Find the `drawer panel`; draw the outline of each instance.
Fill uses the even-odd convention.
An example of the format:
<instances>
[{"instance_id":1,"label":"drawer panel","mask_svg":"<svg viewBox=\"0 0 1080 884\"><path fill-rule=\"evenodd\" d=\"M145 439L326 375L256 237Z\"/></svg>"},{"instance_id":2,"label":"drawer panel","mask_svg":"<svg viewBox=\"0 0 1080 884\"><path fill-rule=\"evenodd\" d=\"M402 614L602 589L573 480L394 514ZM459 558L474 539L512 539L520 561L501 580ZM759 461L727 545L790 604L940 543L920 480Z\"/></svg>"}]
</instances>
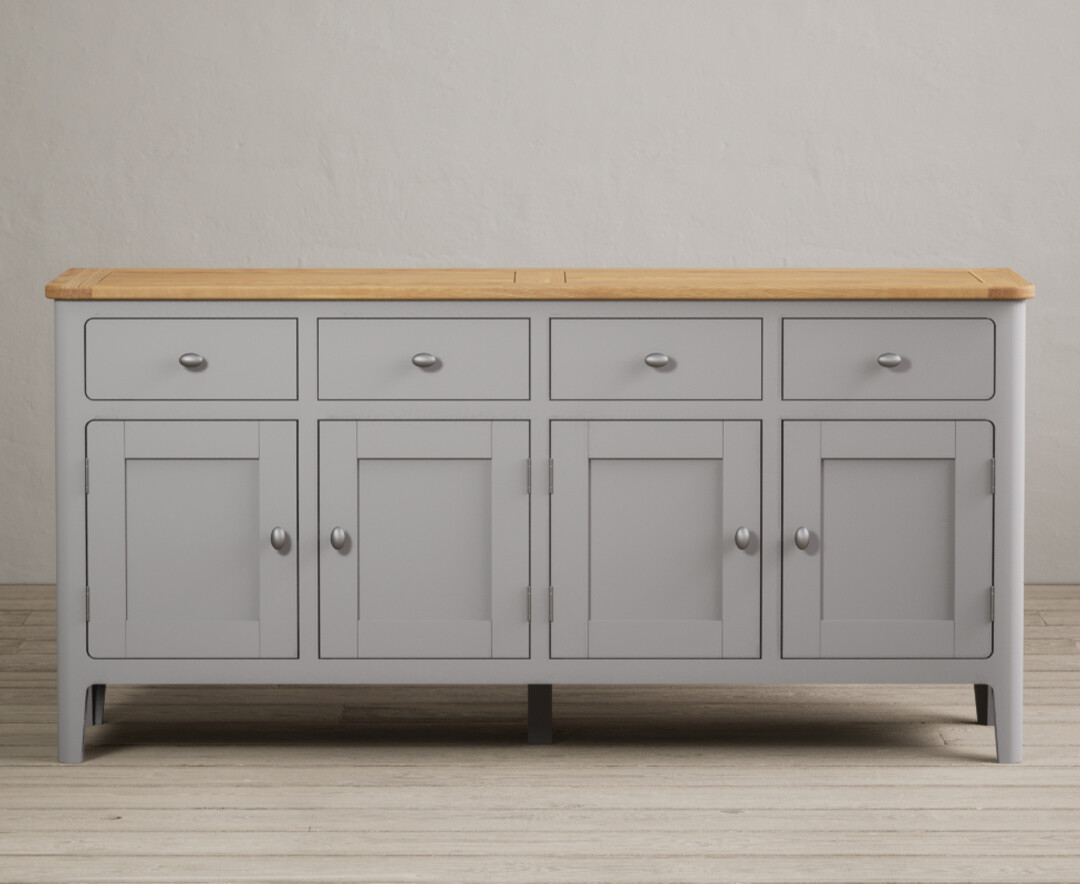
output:
<instances>
[{"instance_id":1,"label":"drawer panel","mask_svg":"<svg viewBox=\"0 0 1080 884\"><path fill-rule=\"evenodd\" d=\"M529 398L529 319L319 319L319 398L335 400L358 399L432 400L459 399L523 400ZM423 357L434 357L434 364L427 365Z\"/></svg>"},{"instance_id":2,"label":"drawer panel","mask_svg":"<svg viewBox=\"0 0 1080 884\"><path fill-rule=\"evenodd\" d=\"M783 395L785 399L904 400L990 399L994 396L995 324L989 319L942 318L938 319L785 319L783 325Z\"/></svg>"},{"instance_id":3,"label":"drawer panel","mask_svg":"<svg viewBox=\"0 0 1080 884\"><path fill-rule=\"evenodd\" d=\"M762 321L758 319L555 319L551 320L551 399L662 400L761 399L761 355ZM666 364L650 365L645 357L667 357Z\"/></svg>"},{"instance_id":4,"label":"drawer panel","mask_svg":"<svg viewBox=\"0 0 1080 884\"><path fill-rule=\"evenodd\" d=\"M100 318L88 320L85 327L86 359L86 396L91 399L172 400L297 399L296 319L165 318L161 319ZM203 363L187 367L179 361L181 356L202 356Z\"/></svg>"}]
</instances>

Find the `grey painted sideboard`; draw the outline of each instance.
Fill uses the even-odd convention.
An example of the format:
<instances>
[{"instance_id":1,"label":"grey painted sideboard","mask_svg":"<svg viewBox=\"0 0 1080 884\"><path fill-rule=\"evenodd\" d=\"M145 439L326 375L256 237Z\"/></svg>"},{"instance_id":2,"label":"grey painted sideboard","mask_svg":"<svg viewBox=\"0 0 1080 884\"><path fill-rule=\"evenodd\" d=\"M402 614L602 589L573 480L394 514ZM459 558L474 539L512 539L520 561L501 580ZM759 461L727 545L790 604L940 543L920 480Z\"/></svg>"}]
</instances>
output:
<instances>
[{"instance_id":1,"label":"grey painted sideboard","mask_svg":"<svg viewBox=\"0 0 1080 884\"><path fill-rule=\"evenodd\" d=\"M1026 281L1004 271L643 271L489 271L258 271L100 271L70 271L49 287L55 301L58 555L59 760L81 761L85 725L101 722L105 685L139 683L515 683L529 686L529 739L551 739L551 685L576 683L954 683L975 685L978 721L996 725L998 761L1021 760L1024 345Z\"/></svg>"}]
</instances>

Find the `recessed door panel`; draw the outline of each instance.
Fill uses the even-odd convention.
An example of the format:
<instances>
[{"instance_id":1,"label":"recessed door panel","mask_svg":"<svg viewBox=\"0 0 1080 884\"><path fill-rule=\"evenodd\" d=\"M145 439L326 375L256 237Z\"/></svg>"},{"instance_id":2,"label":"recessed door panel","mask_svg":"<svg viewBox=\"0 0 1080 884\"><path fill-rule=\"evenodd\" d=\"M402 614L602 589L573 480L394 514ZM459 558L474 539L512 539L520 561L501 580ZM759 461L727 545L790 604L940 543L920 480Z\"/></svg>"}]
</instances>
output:
<instances>
[{"instance_id":1,"label":"recessed door panel","mask_svg":"<svg viewBox=\"0 0 1080 884\"><path fill-rule=\"evenodd\" d=\"M993 449L991 424L980 421L787 421L784 426L783 652L786 657L985 657L991 653L992 509L990 466Z\"/></svg>"},{"instance_id":2,"label":"recessed door panel","mask_svg":"<svg viewBox=\"0 0 1080 884\"><path fill-rule=\"evenodd\" d=\"M552 502L552 580L554 592L553 657L630 658L756 657L760 652L759 488L760 426L755 422L686 421L553 421L552 450L557 474Z\"/></svg>"},{"instance_id":3,"label":"recessed door panel","mask_svg":"<svg viewBox=\"0 0 1080 884\"><path fill-rule=\"evenodd\" d=\"M95 421L87 429L91 481L88 502L89 651L94 657L289 657L297 654L296 475L296 431L294 422L247 422ZM278 550L270 541L274 528L280 528L286 543Z\"/></svg>"},{"instance_id":4,"label":"recessed door panel","mask_svg":"<svg viewBox=\"0 0 1080 884\"><path fill-rule=\"evenodd\" d=\"M521 421L378 421L346 422L327 421L320 424L321 527L321 654L325 657L419 658L442 657L524 657L528 655L527 591L528 583L528 498L526 484L528 424Z\"/></svg>"}]
</instances>

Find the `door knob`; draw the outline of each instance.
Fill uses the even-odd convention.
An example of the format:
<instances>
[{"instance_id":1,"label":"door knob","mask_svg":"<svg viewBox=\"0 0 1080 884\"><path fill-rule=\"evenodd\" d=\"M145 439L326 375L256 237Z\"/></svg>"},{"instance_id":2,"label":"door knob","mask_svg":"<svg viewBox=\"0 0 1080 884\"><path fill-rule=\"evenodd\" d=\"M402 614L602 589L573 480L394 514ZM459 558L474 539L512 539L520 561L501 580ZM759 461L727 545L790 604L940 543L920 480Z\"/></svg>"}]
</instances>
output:
<instances>
[{"instance_id":1,"label":"door knob","mask_svg":"<svg viewBox=\"0 0 1080 884\"><path fill-rule=\"evenodd\" d=\"M811 535L809 529L804 526L800 526L796 531L794 537L796 547L801 550L806 550L809 546Z\"/></svg>"},{"instance_id":2,"label":"door knob","mask_svg":"<svg viewBox=\"0 0 1080 884\"><path fill-rule=\"evenodd\" d=\"M899 354L888 352L880 355L877 360L879 365L888 368L896 368L901 364L902 358Z\"/></svg>"},{"instance_id":3,"label":"door knob","mask_svg":"<svg viewBox=\"0 0 1080 884\"><path fill-rule=\"evenodd\" d=\"M749 530L745 527L741 527L737 529L734 537L735 543L739 550L745 550L750 546L751 535Z\"/></svg>"},{"instance_id":4,"label":"door knob","mask_svg":"<svg viewBox=\"0 0 1080 884\"><path fill-rule=\"evenodd\" d=\"M655 368L661 368L669 364L670 360L670 357L662 353L650 353L643 359L648 366Z\"/></svg>"},{"instance_id":5,"label":"door knob","mask_svg":"<svg viewBox=\"0 0 1080 884\"><path fill-rule=\"evenodd\" d=\"M429 353L418 353L412 357L412 363L419 368L425 369L433 367L438 362L437 357Z\"/></svg>"},{"instance_id":6,"label":"door knob","mask_svg":"<svg viewBox=\"0 0 1080 884\"><path fill-rule=\"evenodd\" d=\"M342 550L345 545L347 539L347 535L344 529L340 527L334 527L330 533L330 542L332 547L336 550Z\"/></svg>"},{"instance_id":7,"label":"door knob","mask_svg":"<svg viewBox=\"0 0 1080 884\"><path fill-rule=\"evenodd\" d=\"M188 352L183 354L179 357L179 363L186 368L191 369L197 369L203 367L206 363L205 358L197 353Z\"/></svg>"},{"instance_id":8,"label":"door knob","mask_svg":"<svg viewBox=\"0 0 1080 884\"><path fill-rule=\"evenodd\" d=\"M288 537L284 528L276 527L270 532L270 541L273 548L279 551L285 547Z\"/></svg>"}]
</instances>

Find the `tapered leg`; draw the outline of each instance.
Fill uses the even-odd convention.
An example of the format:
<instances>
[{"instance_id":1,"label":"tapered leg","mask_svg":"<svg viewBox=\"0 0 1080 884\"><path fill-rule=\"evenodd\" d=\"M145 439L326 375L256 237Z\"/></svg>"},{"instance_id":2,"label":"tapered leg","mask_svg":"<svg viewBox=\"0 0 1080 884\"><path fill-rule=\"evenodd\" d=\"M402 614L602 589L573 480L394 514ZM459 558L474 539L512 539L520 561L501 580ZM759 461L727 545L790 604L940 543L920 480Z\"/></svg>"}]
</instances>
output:
<instances>
[{"instance_id":1,"label":"tapered leg","mask_svg":"<svg viewBox=\"0 0 1080 884\"><path fill-rule=\"evenodd\" d=\"M71 685L61 678L58 683L58 705L57 758L62 763L80 763L83 759L83 743L85 722L92 719L92 702L90 694L91 688L83 684Z\"/></svg>"},{"instance_id":2,"label":"tapered leg","mask_svg":"<svg viewBox=\"0 0 1080 884\"><path fill-rule=\"evenodd\" d=\"M528 689L528 744L549 744L553 742L552 712L552 684L529 684Z\"/></svg>"},{"instance_id":3,"label":"tapered leg","mask_svg":"<svg viewBox=\"0 0 1080 884\"><path fill-rule=\"evenodd\" d=\"M1007 684L991 686L988 717L995 727L997 757L998 763L1018 763L1022 761L1022 692L1019 686L1013 687Z\"/></svg>"},{"instance_id":4,"label":"tapered leg","mask_svg":"<svg viewBox=\"0 0 1080 884\"><path fill-rule=\"evenodd\" d=\"M989 686L985 684L974 684L977 723L981 725L988 725Z\"/></svg>"}]
</instances>

